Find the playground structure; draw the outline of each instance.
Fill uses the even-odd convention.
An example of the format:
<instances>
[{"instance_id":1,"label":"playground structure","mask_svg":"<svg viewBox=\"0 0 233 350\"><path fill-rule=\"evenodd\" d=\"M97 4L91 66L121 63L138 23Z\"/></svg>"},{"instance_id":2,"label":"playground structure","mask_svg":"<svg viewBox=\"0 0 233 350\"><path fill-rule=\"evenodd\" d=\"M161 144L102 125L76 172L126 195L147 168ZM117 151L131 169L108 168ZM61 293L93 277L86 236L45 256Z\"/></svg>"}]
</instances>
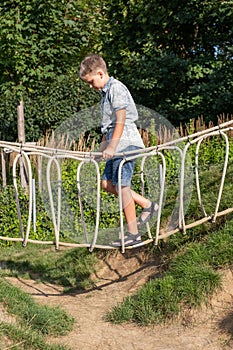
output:
<instances>
[{"instance_id":1,"label":"playground structure","mask_svg":"<svg viewBox=\"0 0 233 350\"><path fill-rule=\"evenodd\" d=\"M2 169L4 166L4 155L8 152L14 152L16 155L13 162L13 181L16 197L16 201L19 224L20 237L10 237L0 236L0 240L19 241L26 247L27 243L54 244L57 250L59 246L82 247L87 247L92 252L94 248L115 249L109 244L99 244L98 241L101 205L100 171L99 166L99 162L101 158L101 153L97 152L85 152L73 151L65 149L44 147L31 143L24 144L7 142L0 141L0 147L2 151ZM218 217L225 215L233 211L233 206L220 211L219 208L224 186L229 157L229 134L233 129L233 121L228 121L217 126L201 131L197 133L174 140L155 146L143 149L136 154L129 152L122 154L117 154L117 156L123 156L119 169L118 180L118 187L121 188L121 169L124 163L130 159L136 159L140 161L140 174L142 193L144 195L144 166L146 161L152 157L158 157L161 164L159 178L160 187L159 191L158 200L159 207L153 235L151 222L146 224L146 239L141 243L132 247L124 247L124 219L121 195L121 191L119 191L118 203L119 203L119 236L122 241L121 251L124 253L126 249L131 249L151 243L158 244L159 239L165 239L178 232L186 233L188 229L202 224L206 222L215 222ZM208 137L220 137L224 140L225 150L224 162L222 165L222 170L221 179L214 211L208 215L203 204L199 175L199 161L200 149L202 142ZM60 234L62 202L62 180L60 160L72 159L77 162L76 177L76 181L82 229L84 242L67 242L63 241ZM55 237L54 241L42 241L30 239L30 231L34 223L33 218L35 211L36 202L35 195L35 181L33 177L31 157L35 157L40 161L46 159L46 168L44 181L46 186L51 216L53 224ZM161 217L164 204L166 173L167 164L163 152L164 150L177 152L180 161L179 180L177 220L176 224L165 229L161 225ZM81 181L81 172L84 167L91 162L96 175L96 191L95 226L90 240L84 214ZM195 188L202 213L202 217L194 222L186 223L185 212L185 187L186 169L188 158L189 150L192 145L196 146L194 170L195 184ZM27 225L25 230L21 218L20 202L18 198L18 194L19 178L18 169L22 167L22 163L27 175L28 206ZM56 175L56 196L52 187L52 180L54 168Z\"/></svg>"}]
</instances>

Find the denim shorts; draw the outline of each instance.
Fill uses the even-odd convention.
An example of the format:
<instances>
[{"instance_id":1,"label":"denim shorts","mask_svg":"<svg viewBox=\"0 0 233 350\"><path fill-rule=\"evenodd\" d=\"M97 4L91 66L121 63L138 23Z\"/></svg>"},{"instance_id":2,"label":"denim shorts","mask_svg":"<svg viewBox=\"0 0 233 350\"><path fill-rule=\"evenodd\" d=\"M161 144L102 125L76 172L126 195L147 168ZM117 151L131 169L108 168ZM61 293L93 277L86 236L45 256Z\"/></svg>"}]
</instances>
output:
<instances>
[{"instance_id":1,"label":"denim shorts","mask_svg":"<svg viewBox=\"0 0 233 350\"><path fill-rule=\"evenodd\" d=\"M118 183L118 172L119 166L123 158L124 157L116 158L114 157L106 162L106 163L102 179L103 180L111 181L113 185L117 185ZM130 186L132 177L134 171L134 167L136 159L135 159L124 162L121 171L121 186ZM127 151L132 150L138 150L139 148L140 147L130 146L130 150L128 147Z\"/></svg>"}]
</instances>

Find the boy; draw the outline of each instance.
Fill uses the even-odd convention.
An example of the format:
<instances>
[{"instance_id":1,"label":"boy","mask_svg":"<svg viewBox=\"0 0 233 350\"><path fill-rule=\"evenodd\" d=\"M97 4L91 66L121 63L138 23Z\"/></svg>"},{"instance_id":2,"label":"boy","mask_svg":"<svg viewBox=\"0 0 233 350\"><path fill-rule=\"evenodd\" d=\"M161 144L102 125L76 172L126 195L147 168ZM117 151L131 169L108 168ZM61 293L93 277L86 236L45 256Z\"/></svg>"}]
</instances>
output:
<instances>
[{"instance_id":1,"label":"boy","mask_svg":"<svg viewBox=\"0 0 233 350\"><path fill-rule=\"evenodd\" d=\"M100 148L100 152L103 154L103 158L107 160L102 179L102 188L108 192L113 194L118 195L118 169L122 158L114 157L114 154L144 148L144 144L138 131L135 122L138 118L137 110L131 94L125 85L118 80L109 76L106 64L102 57L97 54L90 54L81 62L79 75L81 79L88 83L90 87L100 91L102 97L101 101L102 123L101 129L103 136ZM124 243L126 247L141 243L141 237L138 231L138 225L147 223L158 210L158 205L138 194L130 188L134 167L135 160L124 162L122 169L121 178L121 186L122 204L127 225L127 231L124 237ZM139 218L139 222L137 222L135 204L136 203L144 209ZM121 246L121 239L112 243L113 246Z\"/></svg>"}]
</instances>

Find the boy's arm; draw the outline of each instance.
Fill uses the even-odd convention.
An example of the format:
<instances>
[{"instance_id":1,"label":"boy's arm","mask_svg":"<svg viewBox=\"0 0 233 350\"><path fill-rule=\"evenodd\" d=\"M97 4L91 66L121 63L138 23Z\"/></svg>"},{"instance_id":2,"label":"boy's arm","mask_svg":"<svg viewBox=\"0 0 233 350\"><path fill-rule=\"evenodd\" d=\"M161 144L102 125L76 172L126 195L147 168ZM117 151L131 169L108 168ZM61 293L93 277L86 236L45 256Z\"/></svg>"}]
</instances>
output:
<instances>
[{"instance_id":1,"label":"boy's arm","mask_svg":"<svg viewBox=\"0 0 233 350\"><path fill-rule=\"evenodd\" d=\"M114 157L115 151L122 135L125 123L126 117L126 109L123 109L116 111L116 123L110 143L107 147L103 152L103 158L105 159Z\"/></svg>"},{"instance_id":2,"label":"boy's arm","mask_svg":"<svg viewBox=\"0 0 233 350\"><path fill-rule=\"evenodd\" d=\"M103 152L106 148L107 146L107 142L106 135L103 135L102 138L99 149L99 152Z\"/></svg>"}]
</instances>

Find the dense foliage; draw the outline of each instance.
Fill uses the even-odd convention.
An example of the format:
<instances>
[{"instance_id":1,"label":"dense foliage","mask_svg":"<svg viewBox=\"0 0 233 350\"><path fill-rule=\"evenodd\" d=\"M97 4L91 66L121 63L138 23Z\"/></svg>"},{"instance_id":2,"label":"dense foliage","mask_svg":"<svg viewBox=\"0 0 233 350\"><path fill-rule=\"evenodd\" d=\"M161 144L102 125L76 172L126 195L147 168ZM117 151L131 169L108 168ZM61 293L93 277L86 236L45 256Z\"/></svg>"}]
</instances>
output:
<instances>
[{"instance_id":1,"label":"dense foliage","mask_svg":"<svg viewBox=\"0 0 233 350\"><path fill-rule=\"evenodd\" d=\"M176 1L141 1L118 1L108 8L108 16L112 34L107 38L104 50L111 64L111 70L129 86L138 102L157 111L164 115L175 124L180 121L186 121L201 114L207 119L212 120L221 112L232 112L233 108L232 103L233 86L232 82L233 34L232 30L233 10L231 1L198 1L194 0Z\"/></svg>"},{"instance_id":2,"label":"dense foliage","mask_svg":"<svg viewBox=\"0 0 233 350\"><path fill-rule=\"evenodd\" d=\"M233 9L231 0L217 1L201 1L193 0L171 1L164 2L160 0L148 1L142 0L136 1L132 0L111 2L107 0L98 1L66 1L50 0L46 2L39 0L14 1L6 0L0 4L0 111L1 139L13 140L17 139L16 126L16 107L19 96L23 96L25 104L26 140L37 139L49 129L57 127L61 121L71 116L73 112L94 104L98 99L97 95L87 92L87 88L77 79L79 63L87 52L98 52L104 55L108 63L110 74L122 80L130 89L137 103L153 109L163 115L175 125L203 115L205 120L215 120L219 113L233 113L232 52L233 31L232 33Z\"/></svg>"},{"instance_id":3,"label":"dense foliage","mask_svg":"<svg viewBox=\"0 0 233 350\"><path fill-rule=\"evenodd\" d=\"M93 8L97 9L96 2L81 3L76 1L56 0L43 1L39 0L12 1L6 0L1 3L0 8L0 87L1 98L0 109L1 133L1 139L15 140L17 136L16 131L16 107L19 100L25 99L26 128L27 140L38 139L40 131L53 127L57 120L61 118L62 113L64 119L73 112L75 102L75 109L80 108L84 99L88 100L88 96L77 99L73 97L81 91L78 83L74 94L73 89L77 75L74 70L80 60L80 56L87 52L90 46L95 48L101 22L97 12L93 17ZM60 101L65 101L63 106ZM69 81L71 75L73 78Z\"/></svg>"}]
</instances>

